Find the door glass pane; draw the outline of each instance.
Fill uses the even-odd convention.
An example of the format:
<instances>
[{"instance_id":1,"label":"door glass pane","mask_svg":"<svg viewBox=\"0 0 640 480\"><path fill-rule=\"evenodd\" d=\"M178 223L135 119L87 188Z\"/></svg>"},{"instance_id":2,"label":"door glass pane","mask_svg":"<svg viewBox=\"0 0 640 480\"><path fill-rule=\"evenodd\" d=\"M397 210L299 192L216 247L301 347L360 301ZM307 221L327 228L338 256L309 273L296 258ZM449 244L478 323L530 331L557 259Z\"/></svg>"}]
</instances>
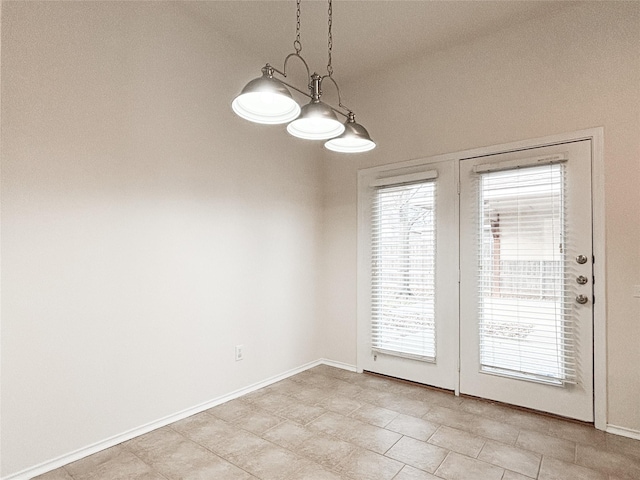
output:
<instances>
[{"instance_id":1,"label":"door glass pane","mask_svg":"<svg viewBox=\"0 0 640 480\"><path fill-rule=\"evenodd\" d=\"M575 381L575 368L570 295L565 263L565 177L563 164L556 164L484 173L479 176L479 226L478 230L480 359L481 371L560 385Z\"/></svg>"},{"instance_id":2,"label":"door glass pane","mask_svg":"<svg viewBox=\"0 0 640 480\"><path fill-rule=\"evenodd\" d=\"M434 313L435 247L435 181L380 187L375 190L372 223L372 350L380 352L435 362L436 353Z\"/></svg>"}]
</instances>

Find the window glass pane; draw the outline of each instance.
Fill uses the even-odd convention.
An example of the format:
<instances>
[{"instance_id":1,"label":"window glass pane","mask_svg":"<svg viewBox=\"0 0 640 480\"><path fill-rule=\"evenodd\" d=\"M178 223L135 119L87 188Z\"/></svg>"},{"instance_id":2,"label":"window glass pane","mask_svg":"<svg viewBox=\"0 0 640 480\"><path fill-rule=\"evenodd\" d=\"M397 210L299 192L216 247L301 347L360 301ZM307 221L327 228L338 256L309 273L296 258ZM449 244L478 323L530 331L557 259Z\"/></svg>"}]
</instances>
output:
<instances>
[{"instance_id":1,"label":"window glass pane","mask_svg":"<svg viewBox=\"0 0 640 480\"><path fill-rule=\"evenodd\" d=\"M479 176L479 317L481 370L488 372L559 384L574 381L575 373L570 294L565 272L565 196L564 165L557 164L485 173Z\"/></svg>"},{"instance_id":2,"label":"window glass pane","mask_svg":"<svg viewBox=\"0 0 640 480\"><path fill-rule=\"evenodd\" d=\"M434 312L435 224L435 180L418 183L382 187L375 190L372 223L372 348L376 351L434 362L436 355Z\"/></svg>"}]
</instances>

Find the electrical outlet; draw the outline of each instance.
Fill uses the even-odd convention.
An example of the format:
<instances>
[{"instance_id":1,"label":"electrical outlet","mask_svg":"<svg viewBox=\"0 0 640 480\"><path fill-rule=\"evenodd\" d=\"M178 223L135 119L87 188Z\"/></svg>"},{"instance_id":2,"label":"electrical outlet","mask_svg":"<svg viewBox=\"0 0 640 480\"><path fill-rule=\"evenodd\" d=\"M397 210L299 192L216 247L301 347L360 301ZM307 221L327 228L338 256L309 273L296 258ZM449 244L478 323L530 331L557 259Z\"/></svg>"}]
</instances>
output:
<instances>
[{"instance_id":1,"label":"electrical outlet","mask_svg":"<svg viewBox=\"0 0 640 480\"><path fill-rule=\"evenodd\" d=\"M235 360L238 361L243 360L243 345L237 345L235 348Z\"/></svg>"},{"instance_id":2,"label":"electrical outlet","mask_svg":"<svg viewBox=\"0 0 640 480\"><path fill-rule=\"evenodd\" d=\"M635 285L633 289L633 296L639 298L640 298L640 285Z\"/></svg>"}]
</instances>

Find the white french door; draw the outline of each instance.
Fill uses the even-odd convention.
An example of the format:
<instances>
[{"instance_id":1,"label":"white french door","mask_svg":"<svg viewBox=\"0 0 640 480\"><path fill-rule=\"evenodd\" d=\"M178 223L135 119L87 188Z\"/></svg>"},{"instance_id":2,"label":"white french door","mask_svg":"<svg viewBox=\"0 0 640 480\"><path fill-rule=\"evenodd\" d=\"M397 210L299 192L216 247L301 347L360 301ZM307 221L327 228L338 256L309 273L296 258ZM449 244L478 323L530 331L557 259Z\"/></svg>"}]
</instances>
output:
<instances>
[{"instance_id":1,"label":"white french door","mask_svg":"<svg viewBox=\"0 0 640 480\"><path fill-rule=\"evenodd\" d=\"M460 392L593 422L592 234L591 203L591 144L586 140L577 142L461 161L460 236L461 291L460 314Z\"/></svg>"},{"instance_id":2,"label":"white french door","mask_svg":"<svg viewBox=\"0 0 640 480\"><path fill-rule=\"evenodd\" d=\"M360 343L358 350L358 365L362 369L453 390L457 384L458 275L457 262L458 253L457 238L458 225L450 220L457 215L457 198L450 193L457 183L456 166L451 162L431 163L426 168L395 170L392 176L362 176L359 205L360 222L366 241L362 242L359 255L360 271L365 272L366 280L361 284L358 303L364 320L358 323Z\"/></svg>"},{"instance_id":3,"label":"white french door","mask_svg":"<svg viewBox=\"0 0 640 480\"><path fill-rule=\"evenodd\" d=\"M463 158L393 169L376 169L361 172L359 180L359 314L358 368L586 421L593 421L593 378L591 166L591 142L586 140L467 159Z\"/></svg>"}]
</instances>

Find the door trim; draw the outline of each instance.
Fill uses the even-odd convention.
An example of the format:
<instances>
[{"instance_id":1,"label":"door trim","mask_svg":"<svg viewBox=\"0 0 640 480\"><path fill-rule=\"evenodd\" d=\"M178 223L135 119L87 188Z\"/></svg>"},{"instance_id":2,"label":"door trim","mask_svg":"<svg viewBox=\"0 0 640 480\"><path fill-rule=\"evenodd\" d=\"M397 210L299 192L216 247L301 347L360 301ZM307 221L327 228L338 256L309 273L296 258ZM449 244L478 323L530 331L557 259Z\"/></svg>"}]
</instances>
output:
<instances>
[{"instance_id":1,"label":"door trim","mask_svg":"<svg viewBox=\"0 0 640 480\"><path fill-rule=\"evenodd\" d=\"M363 226L366 220L364 212L367 199L366 195L368 184L372 179L389 176L390 171L425 166L433 163L447 161L456 161L495 154L507 153L522 150L582 140L591 140L592 153L592 217L594 266L594 275L597 280L594 284L593 324L594 346L593 352L594 388L594 411L595 427L600 430L607 430L607 347L606 326L607 322L606 271L606 244L604 170L604 127L596 127L588 129L543 137L421 158L364 169L358 171L358 271L358 292L357 299L358 339L361 335L360 326L366 320L361 317L368 313L362 306L368 304L369 285L363 285L365 277L361 274L369 261L367 254L369 239ZM363 371L360 359L360 344L359 339L357 345L358 371ZM459 394L458 387L455 394Z\"/></svg>"}]
</instances>

